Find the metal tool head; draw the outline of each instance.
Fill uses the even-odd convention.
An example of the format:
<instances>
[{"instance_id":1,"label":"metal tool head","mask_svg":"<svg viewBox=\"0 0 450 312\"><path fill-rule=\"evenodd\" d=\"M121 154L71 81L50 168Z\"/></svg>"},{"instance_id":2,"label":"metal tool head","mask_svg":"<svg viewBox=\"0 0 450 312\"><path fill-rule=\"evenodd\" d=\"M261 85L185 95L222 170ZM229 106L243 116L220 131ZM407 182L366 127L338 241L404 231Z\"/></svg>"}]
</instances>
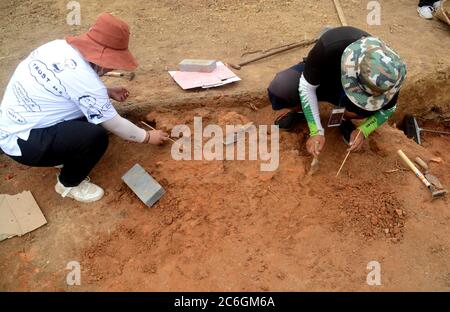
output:
<instances>
[{"instance_id":1,"label":"metal tool head","mask_svg":"<svg viewBox=\"0 0 450 312\"><path fill-rule=\"evenodd\" d=\"M444 189L444 187L440 181L437 177L426 172L425 177L435 188L440 189Z\"/></svg>"},{"instance_id":2,"label":"metal tool head","mask_svg":"<svg viewBox=\"0 0 450 312\"><path fill-rule=\"evenodd\" d=\"M431 186L430 189L432 196L432 200L433 200L444 197L448 192L448 190L446 189L436 189L435 187Z\"/></svg>"},{"instance_id":3,"label":"metal tool head","mask_svg":"<svg viewBox=\"0 0 450 312\"><path fill-rule=\"evenodd\" d=\"M405 115L403 122L403 127L404 132L408 138L412 138L417 144L421 145L421 137L420 128L415 117L411 115Z\"/></svg>"}]
</instances>

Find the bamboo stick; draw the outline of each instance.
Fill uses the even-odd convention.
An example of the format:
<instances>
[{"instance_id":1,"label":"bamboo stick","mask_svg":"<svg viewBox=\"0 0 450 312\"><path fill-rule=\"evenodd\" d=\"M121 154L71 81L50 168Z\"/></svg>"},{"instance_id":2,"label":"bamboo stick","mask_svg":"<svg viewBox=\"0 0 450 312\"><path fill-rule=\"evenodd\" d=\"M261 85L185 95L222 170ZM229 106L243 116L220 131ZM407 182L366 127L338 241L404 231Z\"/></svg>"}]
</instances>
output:
<instances>
[{"instance_id":1,"label":"bamboo stick","mask_svg":"<svg viewBox=\"0 0 450 312\"><path fill-rule=\"evenodd\" d=\"M339 169L336 175L337 178L342 169L345 163L351 152L350 150L349 150ZM359 131L354 141L356 141L358 138L361 132L362 131Z\"/></svg>"},{"instance_id":2,"label":"bamboo stick","mask_svg":"<svg viewBox=\"0 0 450 312\"><path fill-rule=\"evenodd\" d=\"M140 121L140 122L149 128L153 130L158 130L154 128L145 122L144 121ZM172 141L174 143L176 143L176 141L169 137L167 138Z\"/></svg>"}]
</instances>

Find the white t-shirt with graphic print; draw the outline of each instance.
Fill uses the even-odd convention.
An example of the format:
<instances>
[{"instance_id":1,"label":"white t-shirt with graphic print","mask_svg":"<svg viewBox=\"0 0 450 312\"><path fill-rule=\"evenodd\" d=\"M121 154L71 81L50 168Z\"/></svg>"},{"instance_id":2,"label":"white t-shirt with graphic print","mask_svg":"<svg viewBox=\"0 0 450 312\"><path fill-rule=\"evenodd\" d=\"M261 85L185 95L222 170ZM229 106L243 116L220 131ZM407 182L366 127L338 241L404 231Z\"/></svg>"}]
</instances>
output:
<instances>
[{"instance_id":1,"label":"white t-shirt with graphic print","mask_svg":"<svg viewBox=\"0 0 450 312\"><path fill-rule=\"evenodd\" d=\"M21 151L17 143L18 138L27 140L32 129L49 127L64 121L76 119L85 116L89 122L97 125L118 115L109 98L106 87L88 62L82 57L80 53L64 40L55 40L43 45L35 50L23 61L19 64L7 86L0 108L0 147L6 154L14 156L22 156Z\"/></svg>"}]
</instances>

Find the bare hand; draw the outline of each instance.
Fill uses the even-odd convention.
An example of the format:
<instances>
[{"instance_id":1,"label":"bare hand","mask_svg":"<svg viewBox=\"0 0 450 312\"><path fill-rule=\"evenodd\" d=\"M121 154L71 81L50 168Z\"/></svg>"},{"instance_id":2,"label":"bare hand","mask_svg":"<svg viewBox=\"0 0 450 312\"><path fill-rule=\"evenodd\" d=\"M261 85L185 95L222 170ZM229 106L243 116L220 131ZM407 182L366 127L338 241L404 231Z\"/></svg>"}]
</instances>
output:
<instances>
[{"instance_id":1,"label":"bare hand","mask_svg":"<svg viewBox=\"0 0 450 312\"><path fill-rule=\"evenodd\" d=\"M120 102L124 102L128 97L129 95L129 91L123 87L111 87L113 88L108 88L108 93L109 97L115 100Z\"/></svg>"},{"instance_id":2,"label":"bare hand","mask_svg":"<svg viewBox=\"0 0 450 312\"><path fill-rule=\"evenodd\" d=\"M349 144L350 146L347 151L355 152L360 151L364 143L365 139L364 135L361 133L360 132L360 130L356 129L351 133L350 140ZM360 133L359 136L358 135L359 132Z\"/></svg>"},{"instance_id":3,"label":"bare hand","mask_svg":"<svg viewBox=\"0 0 450 312\"><path fill-rule=\"evenodd\" d=\"M318 157L322 150L325 144L325 136L321 135L314 135L316 136L312 136L307 140L306 145L306 147L308 152L315 157Z\"/></svg>"},{"instance_id":4,"label":"bare hand","mask_svg":"<svg viewBox=\"0 0 450 312\"><path fill-rule=\"evenodd\" d=\"M150 136L148 142L150 144L154 145L158 145L162 144L169 139L169 134L161 130L150 130L152 131L148 131L148 133Z\"/></svg>"}]
</instances>

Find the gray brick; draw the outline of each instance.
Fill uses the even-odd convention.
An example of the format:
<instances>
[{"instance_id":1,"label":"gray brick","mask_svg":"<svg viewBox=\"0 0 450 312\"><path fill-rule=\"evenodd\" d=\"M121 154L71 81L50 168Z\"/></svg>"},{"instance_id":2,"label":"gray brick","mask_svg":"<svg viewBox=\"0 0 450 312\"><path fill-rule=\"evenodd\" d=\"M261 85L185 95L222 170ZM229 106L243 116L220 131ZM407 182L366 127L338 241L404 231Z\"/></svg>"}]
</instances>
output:
<instances>
[{"instance_id":1,"label":"gray brick","mask_svg":"<svg viewBox=\"0 0 450 312\"><path fill-rule=\"evenodd\" d=\"M216 61L214 60L189 59L188 59L184 59L183 61L179 63L179 69L180 71L189 72L209 72L207 73L214 71L216 68Z\"/></svg>"},{"instance_id":2,"label":"gray brick","mask_svg":"<svg viewBox=\"0 0 450 312\"><path fill-rule=\"evenodd\" d=\"M122 179L138 197L143 203L150 207L160 199L165 193L165 191L162 186L145 171L139 164L135 164L129 171L122 176Z\"/></svg>"}]
</instances>

